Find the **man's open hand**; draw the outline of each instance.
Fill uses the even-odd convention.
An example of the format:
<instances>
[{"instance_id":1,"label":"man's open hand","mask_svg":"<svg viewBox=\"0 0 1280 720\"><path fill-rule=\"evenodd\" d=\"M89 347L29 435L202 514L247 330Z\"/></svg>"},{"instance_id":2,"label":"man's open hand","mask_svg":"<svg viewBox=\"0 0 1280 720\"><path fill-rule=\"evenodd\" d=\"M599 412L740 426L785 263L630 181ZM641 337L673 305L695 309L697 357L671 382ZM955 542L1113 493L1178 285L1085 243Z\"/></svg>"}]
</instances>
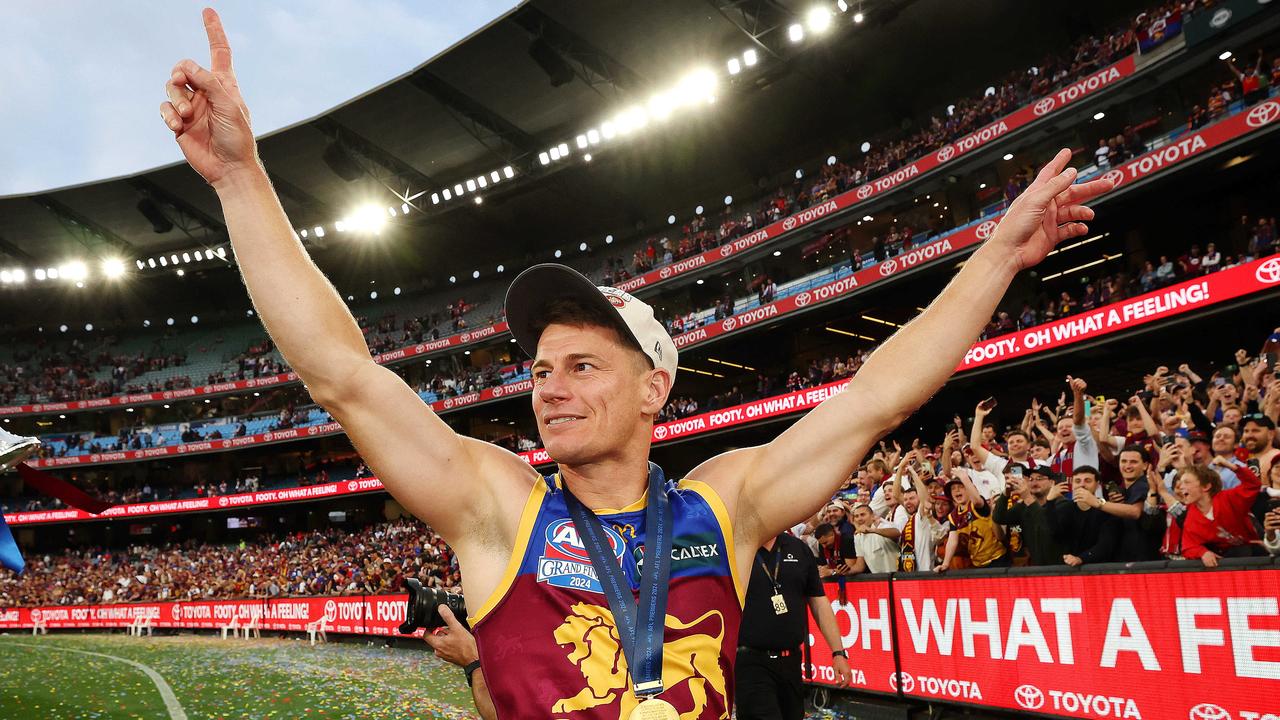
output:
<instances>
[{"instance_id":1,"label":"man's open hand","mask_svg":"<svg viewBox=\"0 0 1280 720\"><path fill-rule=\"evenodd\" d=\"M168 99L161 103L160 110L163 120L172 131L187 161L205 180L215 187L238 171L257 166L256 148L247 107L242 99L232 67L231 51L219 18L214 10L205 8L203 16L211 57L210 69L206 70L193 60L185 59L175 65L165 86Z\"/></svg>"},{"instance_id":2,"label":"man's open hand","mask_svg":"<svg viewBox=\"0 0 1280 720\"><path fill-rule=\"evenodd\" d=\"M1094 211L1083 203L1112 189L1114 183L1104 178L1074 185L1078 171L1067 166L1071 156L1070 150L1064 148L1041 170L1032 184L1012 203L989 243L999 248L1000 255L1014 260L1016 271L1037 265L1059 242L1088 233L1087 222L1094 218Z\"/></svg>"}]
</instances>

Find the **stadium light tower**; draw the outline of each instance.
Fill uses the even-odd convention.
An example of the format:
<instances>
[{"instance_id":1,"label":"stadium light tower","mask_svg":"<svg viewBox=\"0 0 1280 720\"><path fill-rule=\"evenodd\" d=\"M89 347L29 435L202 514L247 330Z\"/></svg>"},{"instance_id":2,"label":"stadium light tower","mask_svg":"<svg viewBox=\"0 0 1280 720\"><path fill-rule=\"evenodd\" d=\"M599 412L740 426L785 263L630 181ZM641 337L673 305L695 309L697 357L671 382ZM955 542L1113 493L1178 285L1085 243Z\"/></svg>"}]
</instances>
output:
<instances>
[{"instance_id":1,"label":"stadium light tower","mask_svg":"<svg viewBox=\"0 0 1280 720\"><path fill-rule=\"evenodd\" d=\"M380 208L372 204L366 204L360 206L350 215L346 219L344 223L349 230L359 233L379 234L387 222L387 214Z\"/></svg>"}]
</instances>

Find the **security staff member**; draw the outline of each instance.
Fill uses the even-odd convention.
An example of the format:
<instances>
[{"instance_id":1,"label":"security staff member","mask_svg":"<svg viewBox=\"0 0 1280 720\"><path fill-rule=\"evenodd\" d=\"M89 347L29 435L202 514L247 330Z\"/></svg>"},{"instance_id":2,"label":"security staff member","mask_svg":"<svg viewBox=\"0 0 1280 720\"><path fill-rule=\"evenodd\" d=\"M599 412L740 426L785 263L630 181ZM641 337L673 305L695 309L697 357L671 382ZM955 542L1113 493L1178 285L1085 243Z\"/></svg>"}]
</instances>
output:
<instances>
[{"instance_id":1,"label":"security staff member","mask_svg":"<svg viewBox=\"0 0 1280 720\"><path fill-rule=\"evenodd\" d=\"M834 649L832 660L838 685L843 687L849 684L849 666L831 606L819 578L816 558L803 541L785 533L767 541L757 553L748 585L739 636L735 674L735 702L738 720L801 720L804 715L801 648L808 636L806 606L812 613L827 644Z\"/></svg>"}]
</instances>

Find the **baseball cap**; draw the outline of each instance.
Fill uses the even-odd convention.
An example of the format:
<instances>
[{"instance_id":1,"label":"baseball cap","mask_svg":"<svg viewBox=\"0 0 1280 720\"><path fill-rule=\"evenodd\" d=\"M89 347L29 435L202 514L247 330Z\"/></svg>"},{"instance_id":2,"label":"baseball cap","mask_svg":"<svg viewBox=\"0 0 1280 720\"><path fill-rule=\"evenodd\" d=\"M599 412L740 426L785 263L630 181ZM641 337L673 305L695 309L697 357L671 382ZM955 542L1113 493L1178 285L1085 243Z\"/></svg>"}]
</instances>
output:
<instances>
[{"instance_id":1,"label":"baseball cap","mask_svg":"<svg viewBox=\"0 0 1280 720\"><path fill-rule=\"evenodd\" d=\"M598 308L620 319L619 331L649 358L655 368L665 369L674 382L678 361L678 352L669 334L655 316L651 306L626 292L612 287L597 286L589 279L570 267L555 263L542 263L526 269L514 279L507 292L505 300L506 316L511 333L521 348L531 356L535 355L540 332L538 328L546 307L552 301L563 299L575 300L589 307Z\"/></svg>"}]
</instances>

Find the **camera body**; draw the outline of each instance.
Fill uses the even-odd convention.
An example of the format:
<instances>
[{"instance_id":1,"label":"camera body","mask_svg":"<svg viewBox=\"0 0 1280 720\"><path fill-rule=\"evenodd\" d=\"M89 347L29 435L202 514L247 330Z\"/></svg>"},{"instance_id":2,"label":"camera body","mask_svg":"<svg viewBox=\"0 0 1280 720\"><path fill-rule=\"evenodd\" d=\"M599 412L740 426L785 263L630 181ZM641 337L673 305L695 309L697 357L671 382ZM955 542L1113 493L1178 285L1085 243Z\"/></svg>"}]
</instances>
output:
<instances>
[{"instance_id":1,"label":"camera body","mask_svg":"<svg viewBox=\"0 0 1280 720\"><path fill-rule=\"evenodd\" d=\"M401 634L411 634L419 627L429 631L446 625L438 610L440 605L446 605L465 627L470 629L466 619L467 613L463 596L434 588L424 588L416 578L406 578L403 585L408 594L405 620L396 630Z\"/></svg>"}]
</instances>

